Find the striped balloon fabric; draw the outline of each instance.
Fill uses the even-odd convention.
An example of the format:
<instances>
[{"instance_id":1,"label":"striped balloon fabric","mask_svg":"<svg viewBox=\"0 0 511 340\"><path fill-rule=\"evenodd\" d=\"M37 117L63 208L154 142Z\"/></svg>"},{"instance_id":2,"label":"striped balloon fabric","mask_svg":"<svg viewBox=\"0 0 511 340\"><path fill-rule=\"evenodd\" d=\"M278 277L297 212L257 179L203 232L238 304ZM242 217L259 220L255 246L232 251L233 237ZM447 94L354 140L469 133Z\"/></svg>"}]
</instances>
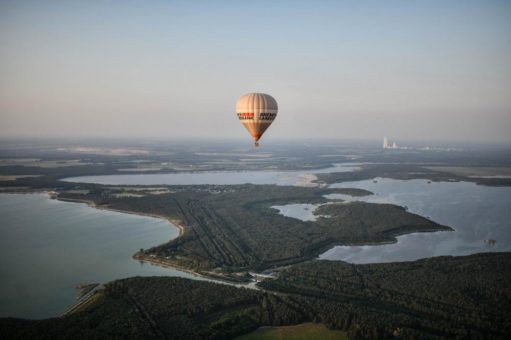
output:
<instances>
[{"instance_id":1,"label":"striped balloon fabric","mask_svg":"<svg viewBox=\"0 0 511 340\"><path fill-rule=\"evenodd\" d=\"M248 93L241 96L238 100L236 106L236 111L238 118L248 131L254 140L257 147L258 145L258 141L277 116L278 108L276 100L270 95L263 93Z\"/></svg>"}]
</instances>

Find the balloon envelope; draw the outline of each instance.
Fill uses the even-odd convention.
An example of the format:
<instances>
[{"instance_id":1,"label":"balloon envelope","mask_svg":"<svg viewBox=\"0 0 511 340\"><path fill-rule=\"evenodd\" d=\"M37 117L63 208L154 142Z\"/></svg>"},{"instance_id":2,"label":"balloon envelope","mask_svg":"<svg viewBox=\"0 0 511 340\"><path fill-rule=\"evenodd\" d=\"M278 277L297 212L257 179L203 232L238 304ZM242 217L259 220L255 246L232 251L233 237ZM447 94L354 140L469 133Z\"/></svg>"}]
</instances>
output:
<instances>
[{"instance_id":1,"label":"balloon envelope","mask_svg":"<svg viewBox=\"0 0 511 340\"><path fill-rule=\"evenodd\" d=\"M241 96L238 100L236 106L236 112L240 121L248 131L256 143L256 145L263 134L271 124L277 115L278 107L276 100L270 95L263 93L248 93Z\"/></svg>"}]
</instances>

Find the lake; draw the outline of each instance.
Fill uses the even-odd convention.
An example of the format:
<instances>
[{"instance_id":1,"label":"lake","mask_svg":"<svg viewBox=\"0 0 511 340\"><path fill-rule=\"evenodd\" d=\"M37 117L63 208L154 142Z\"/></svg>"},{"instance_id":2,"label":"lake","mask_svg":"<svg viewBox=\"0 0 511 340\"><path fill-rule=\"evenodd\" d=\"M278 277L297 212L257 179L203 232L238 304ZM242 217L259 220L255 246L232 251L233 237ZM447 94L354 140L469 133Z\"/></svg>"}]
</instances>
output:
<instances>
[{"instance_id":1,"label":"lake","mask_svg":"<svg viewBox=\"0 0 511 340\"><path fill-rule=\"evenodd\" d=\"M132 255L141 248L148 248L165 242L178 236L178 229L166 220L91 208L85 204L65 202L53 200L44 194L0 194L0 231L2 236L0 240L0 317L11 316L29 318L38 318L51 317L63 312L76 298L78 291L75 286L82 283L104 283L124 277L161 275L197 278L191 274L171 269L141 263L132 259Z\"/></svg>"},{"instance_id":2,"label":"lake","mask_svg":"<svg viewBox=\"0 0 511 340\"><path fill-rule=\"evenodd\" d=\"M432 182L425 180L398 180L377 178L379 179L331 184L331 188L361 188L376 193L371 196L354 198L347 195L326 195L329 199L360 200L375 203L390 203L407 207L409 211L431 219L434 221L454 228L455 232L418 233L399 236L397 243L383 245L351 246L337 246L320 255L319 259L340 260L355 263L371 263L414 260L433 256L448 255L466 255L479 252L498 251L511 251L511 188L482 186L467 182ZM294 185L300 184L299 179L307 174L347 171L356 171L360 163L344 163L328 168L306 172L302 171L273 172L269 171L239 172L201 172L178 174L123 175L76 177L65 179L69 181L108 184L239 184L244 183ZM318 205L298 204L274 206L284 216L312 222L315 218L313 212ZM484 240L496 240L495 245L491 246Z\"/></svg>"},{"instance_id":3,"label":"lake","mask_svg":"<svg viewBox=\"0 0 511 340\"><path fill-rule=\"evenodd\" d=\"M314 212L319 206L319 204L308 204L295 203L291 204L270 206L278 211L280 215L293 218L298 219L302 221L315 221L319 216L314 214Z\"/></svg>"},{"instance_id":4,"label":"lake","mask_svg":"<svg viewBox=\"0 0 511 340\"><path fill-rule=\"evenodd\" d=\"M74 300L77 294L75 284L95 282L103 283L124 277L162 275L198 278L190 274L134 261L131 257L139 248L148 248L177 237L179 231L166 220L95 209L86 205L52 200L42 194L0 194L0 223L2 255L0 259L0 316L15 316L29 318L40 318L54 316L65 310ZM367 246L337 246L320 255L320 259L341 260L356 263L370 263L412 260L441 255L466 255L479 252L496 251L511 251L511 188L482 186L466 182L431 182L424 180L397 180L376 178L372 180L334 184L330 187L367 189L376 195L355 198L345 195L327 195L329 199L360 200L376 203L389 203L405 206L408 210L454 228L455 232L419 233L400 236L397 243ZM300 176L322 172L357 170L356 165L350 164L315 171L271 172L229 172L135 175L91 176L66 179L70 181L110 184L237 184L244 183L267 184L300 184ZM274 207L284 215L305 220L314 220L313 212L317 205L295 204ZM493 247L484 242L490 239L497 240Z\"/></svg>"},{"instance_id":5,"label":"lake","mask_svg":"<svg viewBox=\"0 0 511 340\"><path fill-rule=\"evenodd\" d=\"M481 252L504 251L511 251L511 187L489 187L467 182L432 182L425 180L398 180L378 178L374 180L351 182L331 185L336 188L357 188L369 190L376 195L355 198L344 195L327 195L328 198L337 198L377 203L390 203L406 207L412 212L453 228L455 232L416 233L399 236L397 243L383 245L351 246L336 246L320 256L321 259L340 260L355 263L371 263L401 261L408 261L435 256L450 255L467 255ZM491 246L484 240L496 240L495 245Z\"/></svg>"},{"instance_id":6,"label":"lake","mask_svg":"<svg viewBox=\"0 0 511 340\"><path fill-rule=\"evenodd\" d=\"M107 185L220 185L255 184L300 185L307 185L311 175L320 173L341 172L346 172L358 170L360 163L344 163L342 164L336 164L332 167L307 171L225 171L203 172L187 172L160 174L134 174L112 175L88 176L72 177L63 179L62 181L84 183L93 183Z\"/></svg>"}]
</instances>

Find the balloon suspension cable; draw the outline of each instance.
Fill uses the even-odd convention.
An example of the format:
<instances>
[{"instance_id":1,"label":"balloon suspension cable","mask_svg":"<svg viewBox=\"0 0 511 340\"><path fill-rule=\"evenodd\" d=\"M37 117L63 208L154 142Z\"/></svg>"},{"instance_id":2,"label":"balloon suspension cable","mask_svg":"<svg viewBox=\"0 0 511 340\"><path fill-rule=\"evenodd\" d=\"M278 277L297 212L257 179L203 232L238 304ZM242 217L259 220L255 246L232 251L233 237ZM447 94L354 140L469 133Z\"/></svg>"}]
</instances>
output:
<instances>
[{"instance_id":1,"label":"balloon suspension cable","mask_svg":"<svg viewBox=\"0 0 511 340\"><path fill-rule=\"evenodd\" d=\"M259 143L257 141L254 143L254 147L259 147Z\"/></svg>"}]
</instances>

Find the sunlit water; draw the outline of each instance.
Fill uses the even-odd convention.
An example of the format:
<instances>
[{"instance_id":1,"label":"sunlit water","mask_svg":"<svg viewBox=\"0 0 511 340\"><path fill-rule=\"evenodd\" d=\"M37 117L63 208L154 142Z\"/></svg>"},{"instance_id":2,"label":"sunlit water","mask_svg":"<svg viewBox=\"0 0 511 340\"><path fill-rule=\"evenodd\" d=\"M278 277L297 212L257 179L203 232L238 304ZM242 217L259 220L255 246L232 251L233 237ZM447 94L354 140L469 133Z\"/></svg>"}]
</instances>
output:
<instances>
[{"instance_id":1,"label":"sunlit water","mask_svg":"<svg viewBox=\"0 0 511 340\"><path fill-rule=\"evenodd\" d=\"M330 185L334 188L360 188L374 192L377 195L360 198L337 194L324 196L330 199L359 200L377 203L391 203L407 207L410 211L429 218L436 222L450 226L456 230L453 232L419 233L400 236L397 243L377 246L337 246L321 255L322 259L342 260L358 263L405 261L440 255L464 255L486 251L510 251L511 225L511 188L481 186L467 182L432 182L425 180L412 180L404 181L388 179L378 179ZM237 184L242 183L295 185L306 172L301 171L278 172L224 172L168 174L95 176L72 178L66 180L108 184ZM314 221L317 205L291 204L273 207L285 216L306 221ZM359 163L334 165L334 167L308 172L309 174L345 171L357 171ZM495 246L489 246L484 240L497 240Z\"/></svg>"},{"instance_id":2,"label":"sunlit water","mask_svg":"<svg viewBox=\"0 0 511 340\"><path fill-rule=\"evenodd\" d=\"M83 204L65 202L54 200L43 194L0 194L0 317L11 316L30 318L51 317L63 312L76 298L78 291L74 288L77 284L94 282L103 283L125 277L163 275L196 278L193 275L171 269L140 263L132 259L132 255L141 248L148 248L165 242L178 236L178 229L166 220L155 218L95 209Z\"/></svg>"},{"instance_id":3,"label":"sunlit water","mask_svg":"<svg viewBox=\"0 0 511 340\"><path fill-rule=\"evenodd\" d=\"M43 195L26 195L0 194L0 229L2 233L0 264L0 316L16 316L34 318L53 316L65 310L73 301L77 292L74 288L77 283L99 282L103 283L119 278L140 275L160 275L196 277L177 271L139 263L130 257L140 248L147 248L167 241L177 236L178 230L165 220L94 209L85 205L52 200ZM321 255L321 259L340 260L357 263L368 263L412 260L439 255L464 255L487 251L511 251L511 188L480 186L465 182L431 182L424 180L407 180L377 179L331 185L335 188L360 188L374 192L375 196L353 197L346 195L326 195L330 199L359 200L377 203L389 203L406 206L408 210L454 228L455 232L419 233L400 236L397 243L373 246L337 246ZM295 185L303 179L305 172L262 172L223 172L135 175L91 176L66 179L72 181L108 184L132 185L137 184L239 184L243 183ZM273 207L285 216L310 221L316 218L313 214L318 205L306 204L292 204ZM345 164L326 169L307 172L308 174L338 171L355 171L357 166ZM484 240L494 239L497 243L491 247Z\"/></svg>"},{"instance_id":4,"label":"sunlit water","mask_svg":"<svg viewBox=\"0 0 511 340\"><path fill-rule=\"evenodd\" d=\"M270 207L278 210L279 214L284 216L294 218L303 221L315 221L319 216L314 214L315 210L319 207L319 204L289 204L285 205L277 205Z\"/></svg>"},{"instance_id":5,"label":"sunlit water","mask_svg":"<svg viewBox=\"0 0 511 340\"><path fill-rule=\"evenodd\" d=\"M327 195L326 198L338 198L376 203L390 203L407 207L409 211L429 218L438 223L452 227L455 232L417 233L399 236L397 243L373 246L337 246L321 255L320 259L341 260L356 263L371 263L415 260L421 258L445 255L466 255L480 252L497 251L511 251L511 188L482 186L467 182L431 182L424 180L398 180L378 178L374 180L347 182L331 186L337 188L357 188L369 190L376 195L359 198L354 198L344 195ZM490 246L485 240L496 239L496 245Z\"/></svg>"},{"instance_id":6,"label":"sunlit water","mask_svg":"<svg viewBox=\"0 0 511 340\"><path fill-rule=\"evenodd\" d=\"M308 171L226 171L204 172L186 172L163 174L134 174L112 175L71 177L63 180L68 182L91 183L110 185L232 185L249 183L254 184L303 185L307 185L307 176L322 173L355 171L359 169L358 164L352 163L336 164L332 167Z\"/></svg>"}]
</instances>

